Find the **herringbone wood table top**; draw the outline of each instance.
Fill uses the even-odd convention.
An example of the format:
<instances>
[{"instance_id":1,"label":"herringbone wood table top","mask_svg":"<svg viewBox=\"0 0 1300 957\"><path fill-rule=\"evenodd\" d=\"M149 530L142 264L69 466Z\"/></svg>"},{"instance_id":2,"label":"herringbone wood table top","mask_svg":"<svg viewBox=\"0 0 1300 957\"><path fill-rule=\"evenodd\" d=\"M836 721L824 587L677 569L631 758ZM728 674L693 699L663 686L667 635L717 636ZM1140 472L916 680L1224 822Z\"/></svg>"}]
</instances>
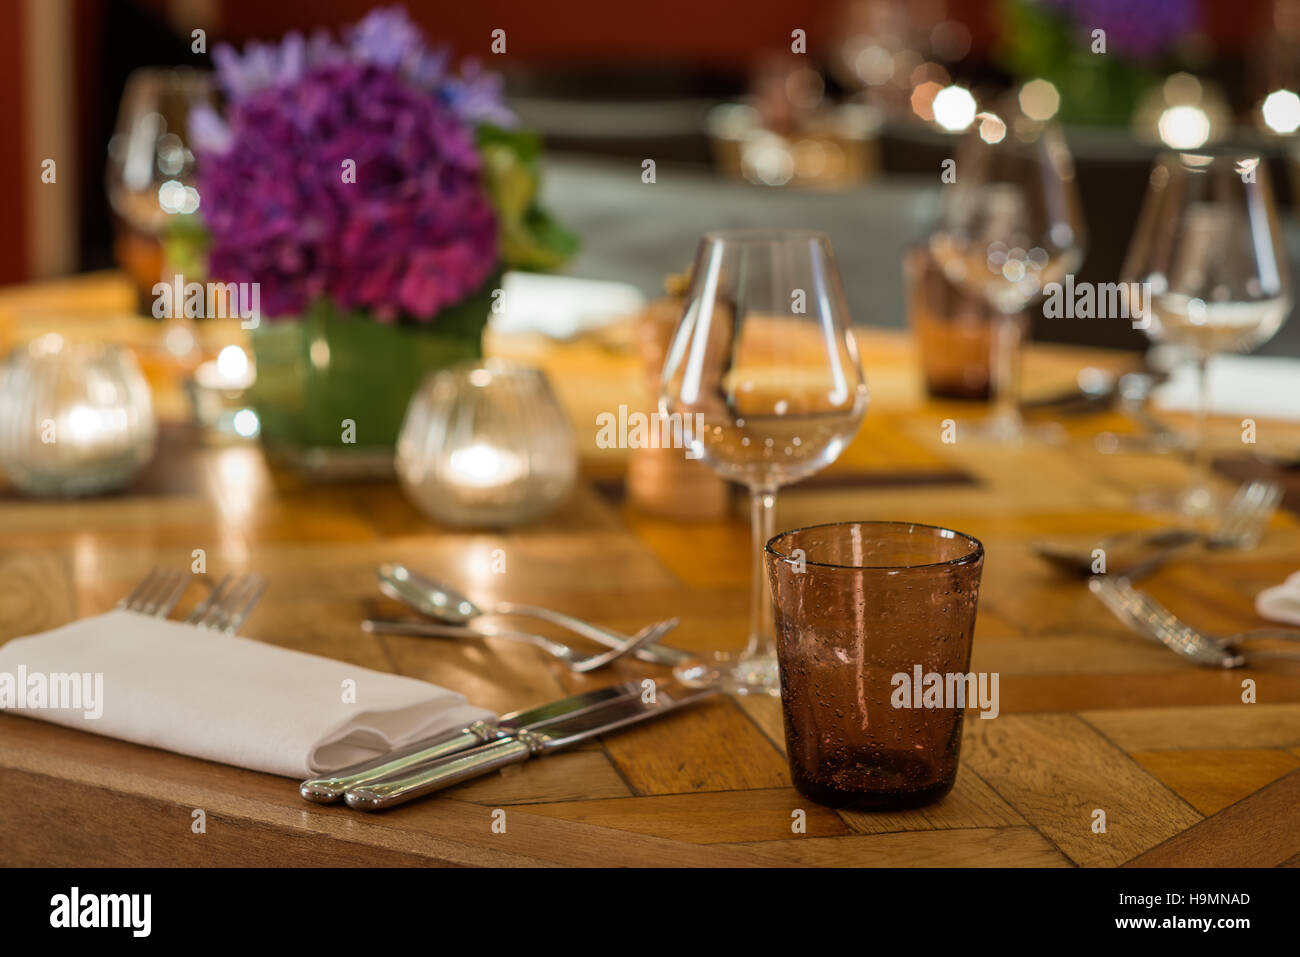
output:
<instances>
[{"instance_id":1,"label":"herringbone wood table top","mask_svg":"<svg viewBox=\"0 0 1300 957\"><path fill-rule=\"evenodd\" d=\"M860 339L874 400L860 436L842 460L807 486L783 490L777 507L780 528L840 519L907 519L951 526L983 539L988 552L971 669L1000 673L1001 715L990 721L969 712L955 791L935 806L900 813L836 813L802 798L790 785L777 700L724 699L375 817L303 803L292 781L161 752L9 715L0 715L0 785L24 800L0 802L0 861L11 864L888 865L1300 865L1300 665L1283 662L1237 672L1198 668L1124 630L1079 583L1065 580L1030 556L1025 543L1041 535L1089 535L1162 523L1129 508L1134 490L1183 479L1183 465L1166 457L1097 455L1089 439L1099 429L1128 427L1114 415L1075 421L1067 445L1010 451L941 441L941 422L963 412L921 398L909 345L899 336L863 332ZM396 559L451 579L475 596L542 603L630 631L669 613L683 618L670 643L683 648L738 647L744 634L749 539L742 513L689 525L648 517L588 480L562 509L535 525L506 533L459 533L432 526L388 483L318 487L270 469L257 448L204 449L173 429L156 467L125 495L80 502L36 502L0 486L0 642L107 609L152 565L189 566L194 548L205 548L211 577L240 569L265 572L272 587L242 632L253 638L451 686L482 706L508 711L616 680L669 676L653 666L626 661L593 676L575 676L531 648L490 642L484 647L359 632L365 614L398 610L376 594L374 567ZM1206 553L1172 563L1148 581L1151 591L1185 618L1212 631L1228 632L1258 626L1253 594L1300 568L1300 521L1283 512L1255 551ZM581 428L597 411L637 400L635 360L604 343L551 347L497 341L492 349L547 364ZM1123 364L1123 356L1038 348L1027 371L1035 389L1068 380L1082 362ZM1300 428L1260 422L1260 445L1300 450ZM605 479L619 475L620 453L591 448L588 474ZM1222 421L1217 441L1231 452L1238 424ZM206 834L192 833L192 811L206 811ZM1246 678L1255 682L1256 703L1242 703ZM504 834L492 830L495 809L506 810ZM493 571L494 550L504 550L506 572ZM1105 811L1105 833L1092 829L1097 809ZM807 815L803 833L792 826L798 809ZM195 585L180 610L201 596Z\"/></svg>"}]
</instances>

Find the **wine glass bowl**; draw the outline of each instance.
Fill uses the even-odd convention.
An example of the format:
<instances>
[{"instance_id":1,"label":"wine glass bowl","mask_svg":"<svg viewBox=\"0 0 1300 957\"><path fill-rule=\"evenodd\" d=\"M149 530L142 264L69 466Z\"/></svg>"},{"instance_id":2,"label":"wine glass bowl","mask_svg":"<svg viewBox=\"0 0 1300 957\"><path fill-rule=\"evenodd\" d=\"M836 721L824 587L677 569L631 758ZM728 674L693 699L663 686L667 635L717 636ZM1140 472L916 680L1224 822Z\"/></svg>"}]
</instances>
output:
<instances>
[{"instance_id":1,"label":"wine glass bowl","mask_svg":"<svg viewBox=\"0 0 1300 957\"><path fill-rule=\"evenodd\" d=\"M1138 325L1153 341L1177 346L1189 353L1197 365L1199 385L1196 426L1191 447L1193 472L1191 483L1175 496L1148 495L1144 504L1162 510L1171 509L1190 516L1213 514L1218 506L1210 484L1208 375L1210 359L1219 352L1247 351L1272 337L1286 319L1292 304L1290 278L1279 220L1267 169L1257 154L1227 150L1162 154L1153 167L1145 199L1121 275L1132 295L1141 306Z\"/></svg>"},{"instance_id":2,"label":"wine glass bowl","mask_svg":"<svg viewBox=\"0 0 1300 957\"><path fill-rule=\"evenodd\" d=\"M1014 112L1013 101L1007 101L1006 120L994 113L983 113L960 145L954 164L955 181L944 185L941 221L929 240L930 254L950 282L995 309L991 362L993 409L991 417L973 432L1009 444L1021 441L1026 433L1018 408L1018 358L1026 324L1025 309L1039 299L1048 285L1061 282L1083 262L1085 230L1070 153L1058 126Z\"/></svg>"},{"instance_id":3,"label":"wine glass bowl","mask_svg":"<svg viewBox=\"0 0 1300 957\"><path fill-rule=\"evenodd\" d=\"M114 222L114 253L119 265L130 275L136 287L140 309L147 314L153 311L153 287L160 281L171 282L175 274L186 272L202 242L198 211L201 204L191 116L196 107L215 105L217 95L209 73L186 67L164 68L146 67L132 72L127 80L118 111L115 132L108 142L105 187ZM171 318L193 336L191 322L178 307Z\"/></svg>"},{"instance_id":4,"label":"wine glass bowl","mask_svg":"<svg viewBox=\"0 0 1300 957\"><path fill-rule=\"evenodd\" d=\"M212 105L215 96L209 75L191 68L148 68L136 71L128 78L119 109L116 130L109 143L105 185L112 210L129 226L148 235L161 236L173 216L194 214L201 202L196 187L196 164L189 133L189 113L200 104Z\"/></svg>"},{"instance_id":5,"label":"wine glass bowl","mask_svg":"<svg viewBox=\"0 0 1300 957\"><path fill-rule=\"evenodd\" d=\"M808 477L836 459L856 433L866 407L867 391L830 242L823 234L807 231L738 230L709 233L700 242L684 313L668 350L659 409L670 422L697 421L700 427L681 431L689 452L722 476L750 488L754 544L750 633L745 652L734 661L679 670L678 677L692 683L720 683L736 693L779 693L769 600L761 550L771 535L776 488Z\"/></svg>"}]
</instances>

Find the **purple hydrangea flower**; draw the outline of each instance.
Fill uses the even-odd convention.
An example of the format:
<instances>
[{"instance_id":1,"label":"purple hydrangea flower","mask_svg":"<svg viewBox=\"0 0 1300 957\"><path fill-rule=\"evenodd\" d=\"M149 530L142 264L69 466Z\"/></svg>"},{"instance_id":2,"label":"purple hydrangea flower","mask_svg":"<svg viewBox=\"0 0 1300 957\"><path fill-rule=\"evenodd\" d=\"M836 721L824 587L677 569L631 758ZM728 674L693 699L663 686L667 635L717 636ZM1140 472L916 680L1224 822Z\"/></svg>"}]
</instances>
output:
<instances>
[{"instance_id":1,"label":"purple hydrangea flower","mask_svg":"<svg viewBox=\"0 0 1300 957\"><path fill-rule=\"evenodd\" d=\"M385 322L404 316L426 321L480 288L498 265L497 221L482 181L473 123L506 116L497 79L469 67L457 78L444 72L445 56L425 49L420 34L400 10L377 10L346 34L346 48L320 33L308 40L292 34L278 47L253 44L240 56L226 48L213 54L230 101L225 121L209 110L199 112L192 127L198 151L203 214L210 233L209 268L215 280L261 283L263 311L270 317L299 314L314 300L325 295L343 309L364 309ZM347 160L355 164L355 182L345 181Z\"/></svg>"},{"instance_id":2,"label":"purple hydrangea flower","mask_svg":"<svg viewBox=\"0 0 1300 957\"><path fill-rule=\"evenodd\" d=\"M1108 49L1135 59L1148 60L1158 56L1185 36L1198 28L1200 19L1197 0L1144 0L1140 4L1129 0L1045 0L1046 4L1064 14L1082 39L1090 43L1093 29L1105 30Z\"/></svg>"},{"instance_id":3,"label":"purple hydrangea flower","mask_svg":"<svg viewBox=\"0 0 1300 957\"><path fill-rule=\"evenodd\" d=\"M365 309L383 321L403 315L426 320L480 288L497 265L496 220L480 179L480 161L472 130L442 103L390 71L363 64L346 63L309 70L297 83L264 88L232 103L228 123L231 145L226 151L200 154L201 190L210 243L210 272L220 281L261 282L263 310L270 316L298 314L317 297L327 296L344 309ZM343 181L347 160L355 162L355 182Z\"/></svg>"},{"instance_id":4,"label":"purple hydrangea flower","mask_svg":"<svg viewBox=\"0 0 1300 957\"><path fill-rule=\"evenodd\" d=\"M459 76L447 71L448 55L445 49L428 47L420 30L401 7L372 9L361 21L344 31L343 42L337 42L325 29L319 29L307 40L298 31L287 34L278 46L255 42L248 44L242 54L224 43L214 48L213 56L219 84L230 100L237 101L269 87L297 82L306 74L319 67L347 62L371 65L400 73L407 81L439 98L469 124L488 122L504 126L514 125L517 117L505 106L500 75L483 73L476 62L466 61Z\"/></svg>"}]
</instances>

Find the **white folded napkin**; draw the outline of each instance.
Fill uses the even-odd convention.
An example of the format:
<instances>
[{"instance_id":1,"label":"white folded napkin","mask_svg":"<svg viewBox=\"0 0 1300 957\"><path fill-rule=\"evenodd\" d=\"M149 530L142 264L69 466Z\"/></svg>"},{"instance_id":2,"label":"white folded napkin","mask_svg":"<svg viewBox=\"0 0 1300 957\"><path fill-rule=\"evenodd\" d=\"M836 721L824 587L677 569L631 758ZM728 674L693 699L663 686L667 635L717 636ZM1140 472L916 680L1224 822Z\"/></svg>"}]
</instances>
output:
<instances>
[{"instance_id":1,"label":"white folded napkin","mask_svg":"<svg viewBox=\"0 0 1300 957\"><path fill-rule=\"evenodd\" d=\"M1265 589L1257 595L1255 605L1257 613L1262 617L1272 620L1296 625L1300 625L1300 571L1289 577L1280 585Z\"/></svg>"},{"instance_id":2,"label":"white folded napkin","mask_svg":"<svg viewBox=\"0 0 1300 957\"><path fill-rule=\"evenodd\" d=\"M582 279L570 276L511 271L504 274L499 305L495 302L490 320L492 331L503 334L536 333L557 340L565 340L592 331L617 320L640 313L645 308L646 299L636 287L626 283L603 280Z\"/></svg>"},{"instance_id":3,"label":"white folded napkin","mask_svg":"<svg viewBox=\"0 0 1300 957\"><path fill-rule=\"evenodd\" d=\"M78 729L255 770L301 778L346 766L422 738L492 716L490 712L468 705L463 695L428 683L241 638L123 611L114 611L0 645L0 708Z\"/></svg>"},{"instance_id":4,"label":"white folded napkin","mask_svg":"<svg viewBox=\"0 0 1300 957\"><path fill-rule=\"evenodd\" d=\"M1295 421L1300 421L1300 359L1267 356L1215 355L1209 362L1209 389L1210 411L1215 414ZM1156 407L1172 411L1193 411L1197 406L1199 392L1196 372L1190 363L1184 363L1173 370L1170 379L1152 394Z\"/></svg>"}]
</instances>

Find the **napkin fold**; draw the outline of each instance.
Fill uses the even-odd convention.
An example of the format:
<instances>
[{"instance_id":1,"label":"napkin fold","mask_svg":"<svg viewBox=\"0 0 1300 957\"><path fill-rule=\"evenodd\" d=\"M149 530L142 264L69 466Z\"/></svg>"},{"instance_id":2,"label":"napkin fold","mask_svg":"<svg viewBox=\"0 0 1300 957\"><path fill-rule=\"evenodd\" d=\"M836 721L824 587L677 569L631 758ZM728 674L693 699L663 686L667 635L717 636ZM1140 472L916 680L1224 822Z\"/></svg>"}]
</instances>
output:
<instances>
[{"instance_id":1,"label":"napkin fold","mask_svg":"<svg viewBox=\"0 0 1300 957\"><path fill-rule=\"evenodd\" d=\"M422 738L493 716L491 712L469 705L463 695L429 683L127 611L114 611L0 645L0 708L62 725L248 769L301 778L349 765Z\"/></svg>"},{"instance_id":2,"label":"napkin fold","mask_svg":"<svg viewBox=\"0 0 1300 957\"><path fill-rule=\"evenodd\" d=\"M1296 572L1287 578L1282 584L1263 590L1257 595L1255 605L1257 613L1263 618L1300 626L1300 572Z\"/></svg>"}]
</instances>

